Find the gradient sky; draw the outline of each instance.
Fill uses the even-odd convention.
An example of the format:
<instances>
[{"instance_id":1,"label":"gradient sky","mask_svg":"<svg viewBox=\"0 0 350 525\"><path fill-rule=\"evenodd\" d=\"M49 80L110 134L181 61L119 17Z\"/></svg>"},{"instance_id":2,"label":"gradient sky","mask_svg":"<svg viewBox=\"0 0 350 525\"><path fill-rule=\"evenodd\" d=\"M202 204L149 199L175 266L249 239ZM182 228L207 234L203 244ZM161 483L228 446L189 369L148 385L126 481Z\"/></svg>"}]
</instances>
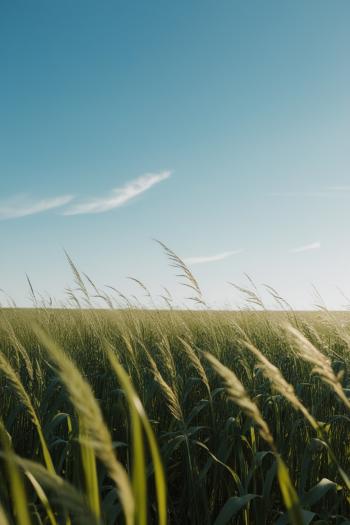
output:
<instances>
[{"instance_id":1,"label":"gradient sky","mask_svg":"<svg viewBox=\"0 0 350 525\"><path fill-rule=\"evenodd\" d=\"M350 296L350 31L350 1L342 0L196 1L121 1L63 0L9 1L0 1L0 237L1 241L0 286L20 304L28 304L27 272L37 290L48 292L59 298L72 279L63 251L65 247L79 267L101 285L110 284L128 294L135 293L142 299L139 288L127 276L139 277L156 296L165 285L181 300L187 291L176 286L176 278L154 237L161 240L188 261L209 302L216 305L237 304L240 296L226 281L245 285L244 271L258 283L274 285L296 308L310 308L315 301L312 285L317 287L329 307L338 308L346 303L337 288Z\"/></svg>"}]
</instances>

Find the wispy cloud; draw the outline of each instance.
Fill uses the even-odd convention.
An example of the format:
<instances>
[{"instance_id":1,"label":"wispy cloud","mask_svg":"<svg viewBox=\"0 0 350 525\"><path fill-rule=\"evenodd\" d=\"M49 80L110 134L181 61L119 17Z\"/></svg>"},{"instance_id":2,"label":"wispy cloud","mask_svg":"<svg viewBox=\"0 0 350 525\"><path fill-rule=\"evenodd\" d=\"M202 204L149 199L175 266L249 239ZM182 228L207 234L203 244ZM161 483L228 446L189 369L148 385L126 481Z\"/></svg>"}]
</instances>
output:
<instances>
[{"instance_id":1,"label":"wispy cloud","mask_svg":"<svg viewBox=\"0 0 350 525\"><path fill-rule=\"evenodd\" d=\"M103 213L122 206L132 199L148 190L155 185L169 178L171 175L171 171L165 171L158 173L148 173L128 183L123 187L113 189L108 196L101 198L94 198L74 205L63 212L64 215L95 214Z\"/></svg>"},{"instance_id":2,"label":"wispy cloud","mask_svg":"<svg viewBox=\"0 0 350 525\"><path fill-rule=\"evenodd\" d=\"M214 262L223 260L236 254L242 253L243 251L244 250L240 249L239 250L223 252L221 253L209 256L201 256L185 258L184 262L189 265L200 264Z\"/></svg>"},{"instance_id":3,"label":"wispy cloud","mask_svg":"<svg viewBox=\"0 0 350 525\"><path fill-rule=\"evenodd\" d=\"M13 219L19 218L36 214L64 206L72 201L73 197L69 195L60 196L38 200L35 200L23 195L18 195L6 201L0 201L0 220Z\"/></svg>"},{"instance_id":4,"label":"wispy cloud","mask_svg":"<svg viewBox=\"0 0 350 525\"><path fill-rule=\"evenodd\" d=\"M292 253L298 253L313 250L318 249L322 246L321 245L319 241L315 242L302 246L289 250L291 254Z\"/></svg>"}]
</instances>

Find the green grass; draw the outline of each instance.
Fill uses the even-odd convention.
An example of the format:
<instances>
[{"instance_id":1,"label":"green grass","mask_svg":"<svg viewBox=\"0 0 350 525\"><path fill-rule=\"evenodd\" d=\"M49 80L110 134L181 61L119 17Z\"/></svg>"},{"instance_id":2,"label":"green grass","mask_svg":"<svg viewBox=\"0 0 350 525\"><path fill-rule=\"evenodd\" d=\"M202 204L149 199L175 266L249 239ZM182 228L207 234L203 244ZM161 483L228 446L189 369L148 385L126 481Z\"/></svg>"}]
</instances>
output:
<instances>
[{"instance_id":1,"label":"green grass","mask_svg":"<svg viewBox=\"0 0 350 525\"><path fill-rule=\"evenodd\" d=\"M32 523L153 523L256 524L287 523L287 506L293 523L346 523L350 508L346 473L350 471L349 408L346 403L350 385L348 349L350 318L347 314L288 314L266 312L152 311L128 309L120 311L31 309L0 311L1 391L0 407L7 440L3 438L0 491L1 505L9 523L28 523L27 514ZM283 375L306 411L306 415L279 391L247 344L259 350ZM332 363L334 384L309 362L300 341L286 329L286 323L291 324ZM219 370L207 357L208 353L222 365ZM27 513L19 513L25 504Z\"/></svg>"},{"instance_id":2,"label":"green grass","mask_svg":"<svg viewBox=\"0 0 350 525\"><path fill-rule=\"evenodd\" d=\"M201 308L196 311L124 309L57 309L38 307L30 310L0 309L0 524L32 525L37 524L144 525L154 523L216 525L235 523L244 525L323 524L345 525L350 523L350 374L350 314L329 312L297 313L290 310L274 313L264 310L256 291L242 290L249 300L262 311L218 312L207 310L198 285L190 272L185 275ZM90 303L89 291L70 260L85 305ZM179 265L175 255L169 251L172 262ZM81 299L71 292L79 306Z\"/></svg>"}]
</instances>

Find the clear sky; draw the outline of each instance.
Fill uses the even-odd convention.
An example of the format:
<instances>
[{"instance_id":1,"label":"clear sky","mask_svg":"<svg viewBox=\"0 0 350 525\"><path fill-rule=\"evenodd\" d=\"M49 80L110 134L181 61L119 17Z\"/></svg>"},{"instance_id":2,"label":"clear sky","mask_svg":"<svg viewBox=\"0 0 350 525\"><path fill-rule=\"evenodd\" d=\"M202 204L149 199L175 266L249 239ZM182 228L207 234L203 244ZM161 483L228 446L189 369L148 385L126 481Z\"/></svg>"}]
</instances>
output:
<instances>
[{"instance_id":1,"label":"clear sky","mask_svg":"<svg viewBox=\"0 0 350 525\"><path fill-rule=\"evenodd\" d=\"M164 284L182 298L187 292L176 287L176 279L161 250L151 239L160 239L188 262L209 301L217 305L236 304L240 297L227 281L245 285L244 271L258 283L270 283L298 308L311 307L315 300L311 286L315 284L330 307L339 307L345 303L337 288L350 296L350 30L350 2L346 0L266 0L179 1L1 0L0 5L0 255L0 286L20 304L28 304L27 272L36 288L59 297L72 280L62 248L66 249L78 265L100 285L111 284L128 294L135 293L142 298L136 284L125 277L139 277L156 296Z\"/></svg>"}]
</instances>

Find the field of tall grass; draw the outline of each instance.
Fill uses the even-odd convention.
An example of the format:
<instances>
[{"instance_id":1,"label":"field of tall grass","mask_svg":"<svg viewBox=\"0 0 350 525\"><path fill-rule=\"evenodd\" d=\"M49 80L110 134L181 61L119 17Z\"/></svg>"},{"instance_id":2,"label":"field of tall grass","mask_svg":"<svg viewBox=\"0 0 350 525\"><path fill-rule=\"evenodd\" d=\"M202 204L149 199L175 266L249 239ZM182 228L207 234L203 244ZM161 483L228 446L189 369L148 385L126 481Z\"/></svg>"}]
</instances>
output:
<instances>
[{"instance_id":1,"label":"field of tall grass","mask_svg":"<svg viewBox=\"0 0 350 525\"><path fill-rule=\"evenodd\" d=\"M186 280L199 309L183 311L171 308L170 296L168 310L135 308L131 303L122 309L113 308L113 298L80 273L70 259L76 286L67 292L76 309L56 309L41 303L32 288L34 309L0 308L0 524L32 525L37 524L145 525L152 523L218 525L233 523L248 525L350 524L350 381L350 316L346 313L334 313L324 310L312 313L294 313L271 288L271 293L281 305L280 313L265 310L256 289L243 290L249 309L233 312L218 312L207 309L196 280L180 259L164 247L170 260ZM102 297L109 309L92 309L92 296Z\"/></svg>"}]
</instances>

